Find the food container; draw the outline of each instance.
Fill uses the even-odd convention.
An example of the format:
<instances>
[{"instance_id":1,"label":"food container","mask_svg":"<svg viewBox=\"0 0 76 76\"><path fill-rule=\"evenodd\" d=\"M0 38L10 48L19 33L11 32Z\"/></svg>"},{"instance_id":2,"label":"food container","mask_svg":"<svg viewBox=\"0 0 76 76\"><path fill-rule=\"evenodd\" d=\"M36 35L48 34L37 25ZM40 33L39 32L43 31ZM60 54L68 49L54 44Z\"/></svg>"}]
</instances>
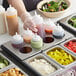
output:
<instances>
[{"instance_id":1,"label":"food container","mask_svg":"<svg viewBox=\"0 0 76 76\"><path fill-rule=\"evenodd\" d=\"M8 29L9 35L15 35L16 32L19 33L19 29L18 28L19 24L18 23L18 19L17 10L13 7L10 5L11 6L7 9L6 13L6 17L8 26Z\"/></svg>"},{"instance_id":2,"label":"food container","mask_svg":"<svg viewBox=\"0 0 76 76\"><path fill-rule=\"evenodd\" d=\"M17 49L12 46L10 41L4 44L2 45L4 46L1 46L2 49L9 53L10 53L11 56L11 52L13 57L14 55L16 59L18 59L23 60L36 54L37 54L43 50L45 50L55 45L59 44L67 39L71 38L72 37L74 36L66 31L65 32L65 37L64 35L63 39L55 39L54 37L54 42L50 43L43 43L43 47L40 49L36 49L31 47L31 45L30 44L26 44L22 47L27 46L32 48L32 50L32 51L28 53L23 53L19 52L22 50ZM6 51L6 49L7 49L7 50Z\"/></svg>"},{"instance_id":3,"label":"food container","mask_svg":"<svg viewBox=\"0 0 76 76\"><path fill-rule=\"evenodd\" d=\"M43 52L46 56L53 60L53 61L59 65L63 68L65 68L71 65L72 64L76 63L76 57L67 50L62 47L58 45L56 46L55 46ZM47 55L48 52L49 55ZM53 53L53 51L54 51L54 52ZM64 58L64 56L65 56L65 57Z\"/></svg>"},{"instance_id":4,"label":"food container","mask_svg":"<svg viewBox=\"0 0 76 76\"><path fill-rule=\"evenodd\" d=\"M20 68L13 64L12 66L11 64L11 66L0 71L0 74L7 71L8 70L12 69L12 72L14 68L18 68L18 70L21 72L18 72L25 75L23 76L28 76L25 72L20 69ZM10 75L12 76L13 71L12 73L11 71ZM17 69L15 70L17 71ZM15 71L14 70L14 72L15 72Z\"/></svg>"},{"instance_id":5,"label":"food container","mask_svg":"<svg viewBox=\"0 0 76 76\"><path fill-rule=\"evenodd\" d=\"M35 10L35 15L33 17L33 21L35 22L37 30L38 30L37 33L39 35L43 38L45 35L44 25L44 21L42 17L36 13L36 12Z\"/></svg>"},{"instance_id":6,"label":"food container","mask_svg":"<svg viewBox=\"0 0 76 76\"><path fill-rule=\"evenodd\" d=\"M61 70L60 66L59 66L51 60L50 60L45 56L43 54L40 54L36 55L30 58L23 61L24 64L27 63L29 67L30 67L37 72L40 73L41 75L42 76L42 74L39 72L38 71L38 70L34 68L30 65L30 61L31 62L35 59L44 59L45 60L50 64L56 69L55 71L49 74L44 75L43 76L49 76L54 74L52 73L55 73L59 71L60 70ZM44 63L45 63L45 62L44 61ZM52 68L52 70L53 70L53 69Z\"/></svg>"},{"instance_id":7,"label":"food container","mask_svg":"<svg viewBox=\"0 0 76 76\"><path fill-rule=\"evenodd\" d=\"M74 14L70 16L66 21L67 26L73 30L76 31L76 28L71 25L68 23L69 19L72 19L70 18L75 17L76 19L76 14Z\"/></svg>"},{"instance_id":8,"label":"food container","mask_svg":"<svg viewBox=\"0 0 76 76\"><path fill-rule=\"evenodd\" d=\"M46 22L45 20L45 33L49 35L50 33L51 35L53 31L56 26L54 22L52 22L49 18Z\"/></svg>"},{"instance_id":9,"label":"food container","mask_svg":"<svg viewBox=\"0 0 76 76\"><path fill-rule=\"evenodd\" d=\"M30 31L28 27L26 31L25 29L23 33L23 38L25 43L31 43L31 40L34 35L34 34L31 30Z\"/></svg>"},{"instance_id":10,"label":"food container","mask_svg":"<svg viewBox=\"0 0 76 76\"><path fill-rule=\"evenodd\" d=\"M1 61L3 62L7 65L6 66L3 64L0 65L0 66L4 66L4 67L0 69L1 70L2 70L11 66L12 64L12 62L0 52L0 56L4 59L6 60ZM0 63L1 63L2 62L0 62ZM7 64L7 62L8 62L8 63Z\"/></svg>"},{"instance_id":11,"label":"food container","mask_svg":"<svg viewBox=\"0 0 76 76\"><path fill-rule=\"evenodd\" d=\"M59 23L63 25L65 27L66 27L67 30L70 31L75 35L76 35L75 32L76 34L76 28L75 28L69 24L68 25L68 20L75 16L76 16L76 13L73 14L67 17L60 20Z\"/></svg>"},{"instance_id":12,"label":"food container","mask_svg":"<svg viewBox=\"0 0 76 76\"><path fill-rule=\"evenodd\" d=\"M59 27L59 23L53 30L53 36L58 39L62 39L65 35L65 33L64 29L60 26Z\"/></svg>"},{"instance_id":13,"label":"food container","mask_svg":"<svg viewBox=\"0 0 76 76\"><path fill-rule=\"evenodd\" d=\"M76 76L76 64L75 64L73 65L72 65L69 67L65 69L64 69L55 75L53 76Z\"/></svg>"},{"instance_id":14,"label":"food container","mask_svg":"<svg viewBox=\"0 0 76 76\"><path fill-rule=\"evenodd\" d=\"M13 36L11 42L12 44L11 45L15 48L19 48L23 46L24 42L23 37L22 39L21 35L17 34L17 33L16 31L16 35Z\"/></svg>"},{"instance_id":15,"label":"food container","mask_svg":"<svg viewBox=\"0 0 76 76\"><path fill-rule=\"evenodd\" d=\"M43 40L39 35L35 34L36 35L32 38L31 42L31 46L34 48L37 48L38 49L43 47Z\"/></svg>"},{"instance_id":16,"label":"food container","mask_svg":"<svg viewBox=\"0 0 76 76\"><path fill-rule=\"evenodd\" d=\"M55 12L45 12L41 10L40 9L43 4L47 2L49 2L49 0L43 0L45 1L41 1L37 6L38 11L39 11L44 15L47 17L52 17L50 18L58 17L62 16L62 15L70 10L71 6L71 2L68 0L63 0L66 1L67 5L68 3L68 8L63 11ZM52 0L54 1L56 0Z\"/></svg>"},{"instance_id":17,"label":"food container","mask_svg":"<svg viewBox=\"0 0 76 76\"><path fill-rule=\"evenodd\" d=\"M63 45L67 45L69 41L71 41L76 42L76 38L74 37L70 39L60 44L60 45L70 52L74 55L76 56L76 52L73 52L76 50L72 51L71 48L68 48L65 46ZM70 47L72 46L73 50L75 47L73 47L74 44L69 46Z\"/></svg>"},{"instance_id":18,"label":"food container","mask_svg":"<svg viewBox=\"0 0 76 76\"><path fill-rule=\"evenodd\" d=\"M5 8L2 8L4 7L0 5L0 34L5 34L7 31L6 19Z\"/></svg>"},{"instance_id":19,"label":"food container","mask_svg":"<svg viewBox=\"0 0 76 76\"><path fill-rule=\"evenodd\" d=\"M61 43L62 42L74 36L70 33L66 31L65 32L65 36L61 39L54 38L52 35L51 37L54 39L53 42L48 43L44 43L43 48L42 46L41 50L45 50L51 47ZM49 37L49 36L45 36L48 37Z\"/></svg>"},{"instance_id":20,"label":"food container","mask_svg":"<svg viewBox=\"0 0 76 76\"><path fill-rule=\"evenodd\" d=\"M14 56L18 60L19 59L19 60L23 60L34 55L37 54L42 51L40 49L35 49L31 47L31 45L30 44L26 44L21 48L20 49L17 49L12 46L10 41L4 44L3 46L1 46L3 50L10 54L11 55ZM21 49L23 49L23 47L28 47L28 48L24 48L25 49L24 51L22 50ZM26 52L25 50L27 50ZM29 49L28 49L29 48ZM29 51L30 50L30 51Z\"/></svg>"}]
</instances>

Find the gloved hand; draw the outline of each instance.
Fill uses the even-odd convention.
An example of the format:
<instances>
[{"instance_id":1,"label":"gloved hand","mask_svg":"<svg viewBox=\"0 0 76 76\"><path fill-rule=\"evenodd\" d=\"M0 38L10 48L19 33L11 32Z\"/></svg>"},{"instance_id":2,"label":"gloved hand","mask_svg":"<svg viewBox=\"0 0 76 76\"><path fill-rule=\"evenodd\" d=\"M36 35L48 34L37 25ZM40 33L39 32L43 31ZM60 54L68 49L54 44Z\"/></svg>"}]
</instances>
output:
<instances>
[{"instance_id":1,"label":"gloved hand","mask_svg":"<svg viewBox=\"0 0 76 76\"><path fill-rule=\"evenodd\" d=\"M27 29L28 28L34 32L37 32L36 26L33 20L32 21L32 16L27 12L24 14L22 14L21 18L24 23L24 29Z\"/></svg>"}]
</instances>

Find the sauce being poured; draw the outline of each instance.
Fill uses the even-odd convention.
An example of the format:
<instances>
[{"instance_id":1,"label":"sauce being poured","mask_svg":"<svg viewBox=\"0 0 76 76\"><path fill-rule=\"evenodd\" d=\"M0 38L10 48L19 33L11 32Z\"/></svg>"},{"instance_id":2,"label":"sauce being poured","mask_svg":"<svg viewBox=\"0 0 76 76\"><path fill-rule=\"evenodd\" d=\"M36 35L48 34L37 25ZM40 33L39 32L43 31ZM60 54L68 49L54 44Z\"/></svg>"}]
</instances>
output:
<instances>
[{"instance_id":1,"label":"sauce being poured","mask_svg":"<svg viewBox=\"0 0 76 76\"><path fill-rule=\"evenodd\" d=\"M44 43L52 43L54 40L54 38L50 37L45 37L43 40Z\"/></svg>"},{"instance_id":2,"label":"sauce being poured","mask_svg":"<svg viewBox=\"0 0 76 76\"><path fill-rule=\"evenodd\" d=\"M20 50L21 53L29 53L33 50L32 49L31 47L25 46L26 47L22 47Z\"/></svg>"}]
</instances>

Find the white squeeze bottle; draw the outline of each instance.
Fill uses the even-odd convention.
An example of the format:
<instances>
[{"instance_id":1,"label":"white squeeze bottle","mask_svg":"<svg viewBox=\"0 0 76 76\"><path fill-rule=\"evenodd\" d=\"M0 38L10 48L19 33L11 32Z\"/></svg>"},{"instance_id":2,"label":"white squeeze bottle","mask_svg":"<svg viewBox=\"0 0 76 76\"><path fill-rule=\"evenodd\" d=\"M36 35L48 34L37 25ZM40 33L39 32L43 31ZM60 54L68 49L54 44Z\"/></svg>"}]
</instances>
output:
<instances>
[{"instance_id":1,"label":"white squeeze bottle","mask_svg":"<svg viewBox=\"0 0 76 76\"><path fill-rule=\"evenodd\" d=\"M6 17L5 12L5 8L3 8L0 4L0 34L3 34L7 32L6 27Z\"/></svg>"},{"instance_id":2,"label":"white squeeze bottle","mask_svg":"<svg viewBox=\"0 0 76 76\"><path fill-rule=\"evenodd\" d=\"M34 34L31 30L30 31L28 27L26 31L25 29L23 34L24 42L29 43L30 43L32 38L34 35Z\"/></svg>"},{"instance_id":3,"label":"white squeeze bottle","mask_svg":"<svg viewBox=\"0 0 76 76\"><path fill-rule=\"evenodd\" d=\"M13 7L10 5L11 6L7 9L6 14L7 21L8 27L8 31L10 35L15 35L16 31L18 34L19 30L18 27L19 29L18 19L17 10Z\"/></svg>"},{"instance_id":4,"label":"white squeeze bottle","mask_svg":"<svg viewBox=\"0 0 76 76\"><path fill-rule=\"evenodd\" d=\"M52 34L53 29L57 26L53 23L55 22L53 22L49 19L45 21L45 30L46 34Z\"/></svg>"},{"instance_id":5,"label":"white squeeze bottle","mask_svg":"<svg viewBox=\"0 0 76 76\"><path fill-rule=\"evenodd\" d=\"M33 16L33 20L35 23L38 30L38 35L39 35L43 38L45 34L44 29L44 21L42 17L35 12L35 15Z\"/></svg>"},{"instance_id":6,"label":"white squeeze bottle","mask_svg":"<svg viewBox=\"0 0 76 76\"><path fill-rule=\"evenodd\" d=\"M23 39L21 36L22 35L17 34L17 31L15 35L13 35L11 42L13 47L17 48L21 48L23 45L24 40Z\"/></svg>"}]
</instances>

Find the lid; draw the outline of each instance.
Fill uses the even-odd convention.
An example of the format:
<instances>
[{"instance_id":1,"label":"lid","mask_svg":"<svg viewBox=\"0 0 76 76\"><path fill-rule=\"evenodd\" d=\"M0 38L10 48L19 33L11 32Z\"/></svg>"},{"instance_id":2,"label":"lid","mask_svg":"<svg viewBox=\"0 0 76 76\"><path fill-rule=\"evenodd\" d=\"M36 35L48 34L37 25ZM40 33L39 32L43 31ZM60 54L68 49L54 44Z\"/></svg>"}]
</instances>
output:
<instances>
[{"instance_id":1,"label":"lid","mask_svg":"<svg viewBox=\"0 0 76 76\"><path fill-rule=\"evenodd\" d=\"M61 26L60 27L58 23L57 25L57 29L60 31L64 31L64 30Z\"/></svg>"},{"instance_id":2,"label":"lid","mask_svg":"<svg viewBox=\"0 0 76 76\"><path fill-rule=\"evenodd\" d=\"M58 26L56 26L53 30L53 34L60 35L64 34L64 30L60 25L59 27L59 23Z\"/></svg>"},{"instance_id":3,"label":"lid","mask_svg":"<svg viewBox=\"0 0 76 76\"><path fill-rule=\"evenodd\" d=\"M39 15L38 15L35 10L35 15L33 16L33 20L35 23L36 24L42 24L43 22L43 18Z\"/></svg>"},{"instance_id":4,"label":"lid","mask_svg":"<svg viewBox=\"0 0 76 76\"><path fill-rule=\"evenodd\" d=\"M37 34L37 33L33 36L32 41L38 42L36 41L40 41L41 37L38 35Z\"/></svg>"},{"instance_id":5,"label":"lid","mask_svg":"<svg viewBox=\"0 0 76 76\"><path fill-rule=\"evenodd\" d=\"M17 34L17 33L16 31L16 36L15 34L12 38L12 43L18 43L23 42L23 37L22 39L21 35Z\"/></svg>"},{"instance_id":6,"label":"lid","mask_svg":"<svg viewBox=\"0 0 76 76\"><path fill-rule=\"evenodd\" d=\"M2 8L4 7L0 5L0 12L5 12L5 8Z\"/></svg>"},{"instance_id":7,"label":"lid","mask_svg":"<svg viewBox=\"0 0 76 76\"><path fill-rule=\"evenodd\" d=\"M46 26L47 25L51 25L49 26L54 28L56 26L54 22L49 19L45 21Z\"/></svg>"},{"instance_id":8,"label":"lid","mask_svg":"<svg viewBox=\"0 0 76 76\"><path fill-rule=\"evenodd\" d=\"M12 8L11 4L9 8L7 8L7 13L6 11L7 15L12 15L17 14L17 10L13 7Z\"/></svg>"},{"instance_id":9,"label":"lid","mask_svg":"<svg viewBox=\"0 0 76 76\"><path fill-rule=\"evenodd\" d=\"M24 31L24 34L28 36L33 36L34 34L31 30L30 31L28 27L27 30Z\"/></svg>"}]
</instances>

